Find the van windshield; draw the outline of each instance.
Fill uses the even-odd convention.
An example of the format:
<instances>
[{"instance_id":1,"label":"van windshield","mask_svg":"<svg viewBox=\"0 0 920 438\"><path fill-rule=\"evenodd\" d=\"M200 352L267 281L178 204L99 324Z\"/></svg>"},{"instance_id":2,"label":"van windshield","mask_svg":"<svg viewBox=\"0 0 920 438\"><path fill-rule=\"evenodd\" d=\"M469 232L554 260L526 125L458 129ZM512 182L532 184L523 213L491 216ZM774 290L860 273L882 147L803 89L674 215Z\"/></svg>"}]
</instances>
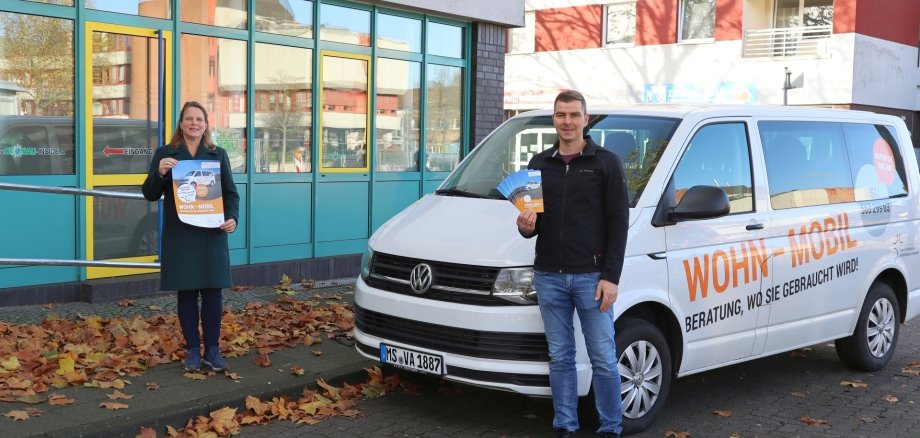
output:
<instances>
[{"instance_id":1,"label":"van windshield","mask_svg":"<svg viewBox=\"0 0 920 438\"><path fill-rule=\"evenodd\" d=\"M514 118L500 127L483 143L477 147L445 181L437 192L438 194L503 199L496 186L509 174L527 167L529 160L538 153L553 146L557 138L550 115ZM657 164L662 153L681 119L639 116L611 115L595 115L590 117L587 127L588 133L597 144L619 155L623 162L628 188L629 207L634 207Z\"/></svg>"}]
</instances>

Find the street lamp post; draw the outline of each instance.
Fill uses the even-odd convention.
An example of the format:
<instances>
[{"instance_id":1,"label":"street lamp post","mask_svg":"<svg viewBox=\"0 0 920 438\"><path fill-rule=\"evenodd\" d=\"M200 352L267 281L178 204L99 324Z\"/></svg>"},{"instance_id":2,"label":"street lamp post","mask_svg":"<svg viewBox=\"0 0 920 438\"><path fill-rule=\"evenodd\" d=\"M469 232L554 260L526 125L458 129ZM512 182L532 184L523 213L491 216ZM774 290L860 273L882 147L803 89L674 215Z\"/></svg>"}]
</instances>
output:
<instances>
[{"instance_id":1,"label":"street lamp post","mask_svg":"<svg viewBox=\"0 0 920 438\"><path fill-rule=\"evenodd\" d=\"M788 68L789 67L784 67L785 76L783 88L783 104L784 106L788 105L788 90L792 88L791 79L791 73Z\"/></svg>"}]
</instances>

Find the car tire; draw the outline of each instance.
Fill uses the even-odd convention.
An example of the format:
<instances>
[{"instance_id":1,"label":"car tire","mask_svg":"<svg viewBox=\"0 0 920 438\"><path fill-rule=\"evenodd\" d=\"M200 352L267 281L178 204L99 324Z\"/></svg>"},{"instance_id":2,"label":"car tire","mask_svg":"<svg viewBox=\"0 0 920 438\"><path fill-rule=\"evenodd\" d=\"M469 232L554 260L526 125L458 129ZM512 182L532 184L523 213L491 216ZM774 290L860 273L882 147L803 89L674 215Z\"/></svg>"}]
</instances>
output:
<instances>
[{"instance_id":1,"label":"car tire","mask_svg":"<svg viewBox=\"0 0 920 438\"><path fill-rule=\"evenodd\" d=\"M621 389L623 396L623 434L637 433L648 428L656 418L666 401L672 381L672 367L670 351L666 339L657 326L647 321L633 318L628 318L617 324L616 337L619 369L621 373Z\"/></svg>"},{"instance_id":2,"label":"car tire","mask_svg":"<svg viewBox=\"0 0 920 438\"><path fill-rule=\"evenodd\" d=\"M875 371L885 367L893 355L898 340L900 311L899 304L892 288L886 283L876 282L871 286L861 309L853 335L835 340L835 349L840 360L849 367L857 370L868 371Z\"/></svg>"},{"instance_id":3,"label":"car tire","mask_svg":"<svg viewBox=\"0 0 920 438\"><path fill-rule=\"evenodd\" d=\"M622 434L627 435L640 432L648 428L654 421L666 401L672 381L671 359L669 347L664 336L656 326L645 320L634 318L627 318L617 321L615 339L620 373L623 415L622 420ZM582 424L592 428L599 425L595 406L593 389L579 404L579 415Z\"/></svg>"}]
</instances>

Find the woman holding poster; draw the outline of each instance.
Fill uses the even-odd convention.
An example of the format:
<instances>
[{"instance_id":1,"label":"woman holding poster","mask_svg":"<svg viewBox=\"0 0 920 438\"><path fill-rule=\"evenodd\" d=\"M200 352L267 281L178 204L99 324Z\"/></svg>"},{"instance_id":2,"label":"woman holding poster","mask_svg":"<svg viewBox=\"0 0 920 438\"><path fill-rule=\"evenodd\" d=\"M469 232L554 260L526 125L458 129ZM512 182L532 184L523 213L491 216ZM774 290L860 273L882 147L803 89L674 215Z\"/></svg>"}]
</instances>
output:
<instances>
[{"instance_id":1,"label":"woman holding poster","mask_svg":"<svg viewBox=\"0 0 920 438\"><path fill-rule=\"evenodd\" d=\"M235 231L239 214L239 195L233 181L227 152L211 141L207 112L199 102L189 101L183 107L180 113L178 126L170 142L155 151L142 190L146 200L155 201L163 197L163 222L160 261L161 267L160 290L178 290L178 317L188 351L183 367L188 371L199 371L202 365L219 372L228 368L227 362L221 357L219 344L222 307L222 288L232 287L227 234ZM202 328L204 344L203 357L199 337L199 321Z\"/></svg>"}]
</instances>

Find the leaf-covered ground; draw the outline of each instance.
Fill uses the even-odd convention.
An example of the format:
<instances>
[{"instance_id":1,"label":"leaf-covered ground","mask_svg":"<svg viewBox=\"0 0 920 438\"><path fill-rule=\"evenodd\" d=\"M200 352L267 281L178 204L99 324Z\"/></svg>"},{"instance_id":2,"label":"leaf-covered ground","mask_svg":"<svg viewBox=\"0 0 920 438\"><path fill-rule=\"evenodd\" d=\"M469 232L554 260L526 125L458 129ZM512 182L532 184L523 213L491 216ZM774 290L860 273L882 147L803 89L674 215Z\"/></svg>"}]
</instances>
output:
<instances>
[{"instance_id":1,"label":"leaf-covered ground","mask_svg":"<svg viewBox=\"0 0 920 438\"><path fill-rule=\"evenodd\" d=\"M108 391L115 390L101 406L108 409L121 409L127 407L122 392L130 377L141 375L151 367L184 359L185 349L175 314L162 314L148 317L136 316L129 318L86 316L70 319L59 318L52 314L39 324L17 324L0 322L0 401L30 403L37 407L6 412L6 417L17 421L41 414L40 404L60 405L75 403L70 398L54 393L55 389L78 386L99 388ZM289 296L281 296L276 303L250 303L238 311L224 311L220 343L225 357L238 357L255 350L255 363L269 367L271 352L300 345L314 345L329 339L349 339L353 325L352 307L336 296L323 298L316 294L312 300L298 301ZM313 354L323 354L317 348Z\"/></svg>"}]
</instances>

